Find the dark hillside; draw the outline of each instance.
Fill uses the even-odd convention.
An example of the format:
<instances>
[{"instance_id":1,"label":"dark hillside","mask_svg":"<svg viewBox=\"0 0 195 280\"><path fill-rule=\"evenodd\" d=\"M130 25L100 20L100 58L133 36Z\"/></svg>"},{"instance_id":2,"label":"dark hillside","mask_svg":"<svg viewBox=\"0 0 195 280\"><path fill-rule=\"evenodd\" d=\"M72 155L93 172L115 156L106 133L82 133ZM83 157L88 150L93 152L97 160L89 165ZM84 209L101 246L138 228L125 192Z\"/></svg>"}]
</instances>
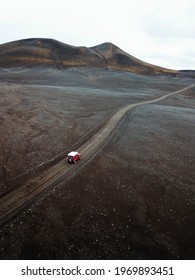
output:
<instances>
[{"instance_id":1,"label":"dark hillside","mask_svg":"<svg viewBox=\"0 0 195 280\"><path fill-rule=\"evenodd\" d=\"M59 69L63 69L70 67L84 66L111 69L130 72L138 74L174 74L178 71L168 69L150 64L142 61L130 55L111 43L105 43L90 48L84 47L76 47L51 39L44 39L37 38L33 39L26 39L12 42L0 45L0 68L15 67L50 67Z\"/></svg>"}]
</instances>

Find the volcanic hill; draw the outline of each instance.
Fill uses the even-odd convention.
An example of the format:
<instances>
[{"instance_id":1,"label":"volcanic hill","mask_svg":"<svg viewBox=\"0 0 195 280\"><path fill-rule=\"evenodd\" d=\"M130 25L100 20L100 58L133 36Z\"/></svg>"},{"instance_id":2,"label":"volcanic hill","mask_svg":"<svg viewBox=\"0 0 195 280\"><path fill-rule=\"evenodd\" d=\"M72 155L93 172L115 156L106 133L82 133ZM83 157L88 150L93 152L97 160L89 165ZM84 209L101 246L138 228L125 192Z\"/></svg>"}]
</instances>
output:
<instances>
[{"instance_id":1,"label":"volcanic hill","mask_svg":"<svg viewBox=\"0 0 195 280\"><path fill-rule=\"evenodd\" d=\"M90 48L84 47L76 47L51 39L31 38L33 39L24 39L0 45L0 68L15 67L53 67L59 69L64 69L68 67L86 66L117 70L130 72L138 74L172 74L177 73L177 71L153 65L142 61L130 55L111 43L104 43Z\"/></svg>"}]
</instances>

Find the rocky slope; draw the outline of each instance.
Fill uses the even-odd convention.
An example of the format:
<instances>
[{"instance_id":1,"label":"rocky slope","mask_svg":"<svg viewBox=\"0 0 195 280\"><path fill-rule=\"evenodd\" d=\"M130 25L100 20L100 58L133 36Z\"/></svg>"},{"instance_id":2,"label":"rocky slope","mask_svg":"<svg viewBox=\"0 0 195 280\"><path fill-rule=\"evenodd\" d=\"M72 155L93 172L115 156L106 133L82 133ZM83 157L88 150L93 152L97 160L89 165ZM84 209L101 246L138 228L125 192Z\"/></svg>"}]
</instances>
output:
<instances>
[{"instance_id":1,"label":"rocky slope","mask_svg":"<svg viewBox=\"0 0 195 280\"><path fill-rule=\"evenodd\" d=\"M177 71L153 65L142 61L130 55L111 43L104 43L90 48L84 47L76 47L51 39L46 39L37 38L33 39L26 39L12 42L0 45L0 68L15 67L33 67L37 66L46 67L53 67L59 69L64 69L68 67L87 66L97 67L109 69L113 69L122 71L126 71L139 74L150 74L169 73L173 74L178 72Z\"/></svg>"}]
</instances>

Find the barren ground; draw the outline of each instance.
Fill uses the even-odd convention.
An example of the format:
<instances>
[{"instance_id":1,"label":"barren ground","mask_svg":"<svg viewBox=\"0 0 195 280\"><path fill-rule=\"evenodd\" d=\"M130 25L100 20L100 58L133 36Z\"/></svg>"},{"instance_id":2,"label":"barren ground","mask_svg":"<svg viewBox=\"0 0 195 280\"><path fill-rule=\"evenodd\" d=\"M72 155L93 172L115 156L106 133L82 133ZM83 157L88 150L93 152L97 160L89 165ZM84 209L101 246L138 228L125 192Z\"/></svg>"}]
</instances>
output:
<instances>
[{"instance_id":1,"label":"barren ground","mask_svg":"<svg viewBox=\"0 0 195 280\"><path fill-rule=\"evenodd\" d=\"M16 217L2 227L0 239L2 259L160 259L164 258L189 259L195 257L194 239L195 229L193 223L194 219L195 201L194 188L195 184L194 171L195 164L194 137L194 119L195 114L194 87L186 92L172 97L157 104L152 104L134 109L121 121L110 140L94 158L75 176L67 183L62 182L49 192L44 194ZM69 150L75 149L88 140L108 119L119 107L129 104L151 99L192 84L193 80L162 76L142 76L122 72L80 68L67 70L63 72L48 70L0 70L1 81L0 88L1 154L0 159L1 195L5 195L17 188L28 179L63 158Z\"/></svg>"}]
</instances>

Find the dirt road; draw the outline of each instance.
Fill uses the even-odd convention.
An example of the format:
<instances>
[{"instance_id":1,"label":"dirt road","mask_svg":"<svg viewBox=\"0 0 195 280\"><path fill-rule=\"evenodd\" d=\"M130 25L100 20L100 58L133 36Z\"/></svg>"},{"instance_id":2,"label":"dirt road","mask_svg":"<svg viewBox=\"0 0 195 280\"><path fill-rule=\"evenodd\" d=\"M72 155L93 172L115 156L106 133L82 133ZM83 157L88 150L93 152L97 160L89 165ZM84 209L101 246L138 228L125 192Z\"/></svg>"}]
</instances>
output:
<instances>
[{"instance_id":1,"label":"dirt road","mask_svg":"<svg viewBox=\"0 0 195 280\"><path fill-rule=\"evenodd\" d=\"M119 122L125 115L128 111L136 107L161 101L171 96L187 90L193 87L194 85L193 83L192 85L171 93L162 96L158 98L125 106L119 109L101 129L88 141L84 144L78 149L82 156L82 160L75 165L71 165L67 162L67 158L63 160L29 180L15 190L5 195L0 198L0 224L6 223L9 219L16 215L19 211L23 209L37 197L45 191L47 191L53 188L59 184L68 180L72 177L92 159L98 152L107 142L112 134L112 133Z\"/></svg>"}]
</instances>

